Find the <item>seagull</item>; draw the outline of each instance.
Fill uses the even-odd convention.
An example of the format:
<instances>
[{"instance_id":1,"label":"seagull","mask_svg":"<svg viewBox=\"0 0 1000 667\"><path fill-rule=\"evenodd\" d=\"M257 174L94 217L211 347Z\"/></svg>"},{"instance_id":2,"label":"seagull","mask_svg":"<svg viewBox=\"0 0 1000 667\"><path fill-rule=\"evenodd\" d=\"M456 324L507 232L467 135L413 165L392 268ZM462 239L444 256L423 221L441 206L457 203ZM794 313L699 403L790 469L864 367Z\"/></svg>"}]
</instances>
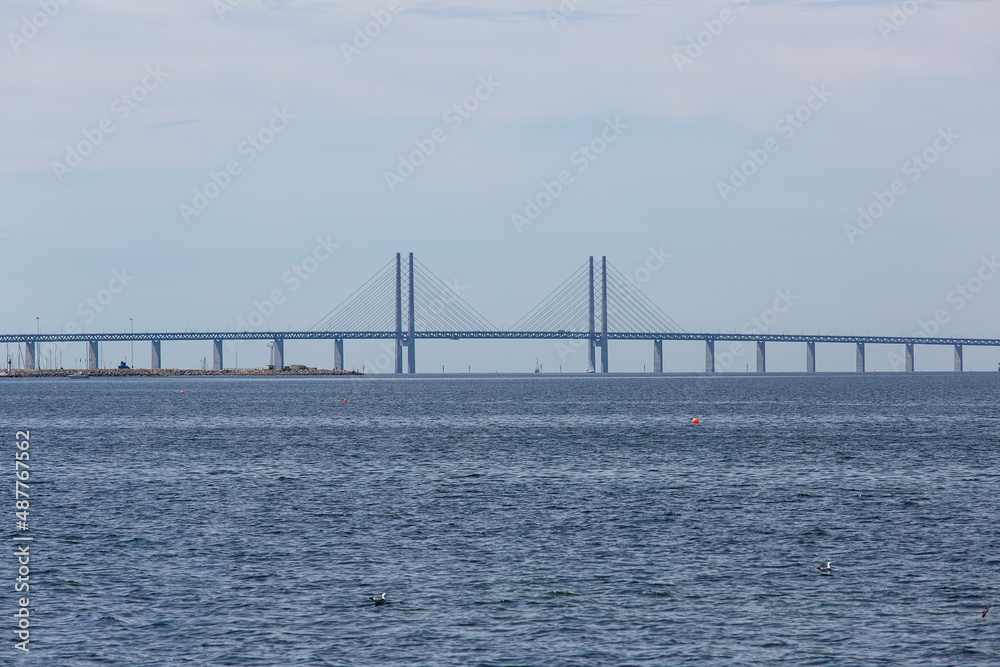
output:
<instances>
[{"instance_id":1,"label":"seagull","mask_svg":"<svg viewBox=\"0 0 1000 667\"><path fill-rule=\"evenodd\" d=\"M832 561L828 561L825 566L818 566L817 568L820 572L825 573L829 573L833 570L832 569L831 565Z\"/></svg>"},{"instance_id":2,"label":"seagull","mask_svg":"<svg viewBox=\"0 0 1000 667\"><path fill-rule=\"evenodd\" d=\"M368 596L368 599L374 602L376 606L380 605L385 604L386 600L386 594L385 592L379 597Z\"/></svg>"},{"instance_id":3,"label":"seagull","mask_svg":"<svg viewBox=\"0 0 1000 667\"><path fill-rule=\"evenodd\" d=\"M982 613L982 617L985 618L991 607L991 603L988 603L986 607Z\"/></svg>"}]
</instances>

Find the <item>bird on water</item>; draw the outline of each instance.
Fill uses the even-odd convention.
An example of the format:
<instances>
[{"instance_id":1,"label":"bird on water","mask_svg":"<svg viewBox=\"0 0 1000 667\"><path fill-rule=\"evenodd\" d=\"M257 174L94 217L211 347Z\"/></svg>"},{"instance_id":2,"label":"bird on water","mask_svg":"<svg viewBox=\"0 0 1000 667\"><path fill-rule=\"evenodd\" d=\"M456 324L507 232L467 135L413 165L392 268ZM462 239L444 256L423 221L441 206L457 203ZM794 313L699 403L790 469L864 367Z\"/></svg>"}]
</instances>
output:
<instances>
[{"instance_id":1,"label":"bird on water","mask_svg":"<svg viewBox=\"0 0 1000 667\"><path fill-rule=\"evenodd\" d=\"M987 614L990 610L992 605L991 604L991 603L986 605L986 607L982 613L982 617L985 618Z\"/></svg>"},{"instance_id":2,"label":"bird on water","mask_svg":"<svg viewBox=\"0 0 1000 667\"><path fill-rule=\"evenodd\" d=\"M827 574L831 573L832 569L831 565L832 561L828 561L825 565L818 566L817 569L821 572Z\"/></svg>"},{"instance_id":3,"label":"bird on water","mask_svg":"<svg viewBox=\"0 0 1000 667\"><path fill-rule=\"evenodd\" d=\"M386 594L384 591L381 597L368 596L368 599L374 602L376 606L385 604L386 600Z\"/></svg>"}]
</instances>

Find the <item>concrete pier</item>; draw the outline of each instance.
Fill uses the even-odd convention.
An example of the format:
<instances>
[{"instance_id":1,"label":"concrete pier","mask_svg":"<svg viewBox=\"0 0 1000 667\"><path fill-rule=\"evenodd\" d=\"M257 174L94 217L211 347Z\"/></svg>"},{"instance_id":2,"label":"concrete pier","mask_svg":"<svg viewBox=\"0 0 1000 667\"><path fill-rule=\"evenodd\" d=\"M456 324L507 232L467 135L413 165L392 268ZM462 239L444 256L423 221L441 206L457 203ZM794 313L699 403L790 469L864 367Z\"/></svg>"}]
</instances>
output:
<instances>
[{"instance_id":1,"label":"concrete pier","mask_svg":"<svg viewBox=\"0 0 1000 667\"><path fill-rule=\"evenodd\" d=\"M24 368L33 370L37 369L37 349L35 341L25 341L24 364Z\"/></svg>"},{"instance_id":2,"label":"concrete pier","mask_svg":"<svg viewBox=\"0 0 1000 667\"><path fill-rule=\"evenodd\" d=\"M856 343L856 369L858 373L865 373L865 343Z\"/></svg>"},{"instance_id":3,"label":"concrete pier","mask_svg":"<svg viewBox=\"0 0 1000 667\"><path fill-rule=\"evenodd\" d=\"M151 369L162 369L161 352L161 340L153 340L151 343Z\"/></svg>"},{"instance_id":4,"label":"concrete pier","mask_svg":"<svg viewBox=\"0 0 1000 667\"><path fill-rule=\"evenodd\" d=\"M92 340L88 342L87 351L87 368L90 370L94 370L99 368L99 342L96 340Z\"/></svg>"},{"instance_id":5,"label":"concrete pier","mask_svg":"<svg viewBox=\"0 0 1000 667\"><path fill-rule=\"evenodd\" d=\"M765 341L758 339L756 347L756 373L765 373L766 369L766 364Z\"/></svg>"},{"instance_id":6,"label":"concrete pier","mask_svg":"<svg viewBox=\"0 0 1000 667\"><path fill-rule=\"evenodd\" d=\"M654 340L653 363L653 373L663 373L662 352L662 340Z\"/></svg>"},{"instance_id":7,"label":"concrete pier","mask_svg":"<svg viewBox=\"0 0 1000 667\"><path fill-rule=\"evenodd\" d=\"M815 342L807 342L806 359L806 372L811 373L816 373L815 360Z\"/></svg>"},{"instance_id":8,"label":"concrete pier","mask_svg":"<svg viewBox=\"0 0 1000 667\"><path fill-rule=\"evenodd\" d=\"M284 366L284 358L283 339L273 339L273 362L276 370L281 370Z\"/></svg>"},{"instance_id":9,"label":"concrete pier","mask_svg":"<svg viewBox=\"0 0 1000 667\"><path fill-rule=\"evenodd\" d=\"M334 370L344 370L344 364L343 339L335 339L334 344Z\"/></svg>"},{"instance_id":10,"label":"concrete pier","mask_svg":"<svg viewBox=\"0 0 1000 667\"><path fill-rule=\"evenodd\" d=\"M961 345L954 345L954 371L961 373L964 369L963 346Z\"/></svg>"},{"instance_id":11,"label":"concrete pier","mask_svg":"<svg viewBox=\"0 0 1000 667\"><path fill-rule=\"evenodd\" d=\"M906 372L914 372L914 344L909 343L905 345L905 350L906 366L905 368Z\"/></svg>"},{"instance_id":12,"label":"concrete pier","mask_svg":"<svg viewBox=\"0 0 1000 667\"><path fill-rule=\"evenodd\" d=\"M715 373L715 364L714 341L710 339L706 341L706 366L705 373Z\"/></svg>"},{"instance_id":13,"label":"concrete pier","mask_svg":"<svg viewBox=\"0 0 1000 667\"><path fill-rule=\"evenodd\" d=\"M212 370L223 370L223 342L220 338L213 340L213 363Z\"/></svg>"}]
</instances>

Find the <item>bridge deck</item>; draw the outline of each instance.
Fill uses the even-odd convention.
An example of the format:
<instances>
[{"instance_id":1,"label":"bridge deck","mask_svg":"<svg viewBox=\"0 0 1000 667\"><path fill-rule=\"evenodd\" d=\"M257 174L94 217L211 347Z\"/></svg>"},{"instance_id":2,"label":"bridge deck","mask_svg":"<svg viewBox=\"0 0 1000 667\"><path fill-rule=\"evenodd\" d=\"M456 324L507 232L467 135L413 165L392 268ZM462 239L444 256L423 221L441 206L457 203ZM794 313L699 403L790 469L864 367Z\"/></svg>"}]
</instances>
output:
<instances>
[{"instance_id":1,"label":"bridge deck","mask_svg":"<svg viewBox=\"0 0 1000 667\"><path fill-rule=\"evenodd\" d=\"M187 332L44 334L0 334L0 343L37 343L105 341L197 341L222 340L375 340L396 338L396 331L251 331L247 332ZM1000 346L1000 339L980 338L787 334L765 334L673 332L614 332L608 331L607 340L725 341L803 342L810 343L848 343L921 345ZM561 331L415 331L414 338L418 340L444 340L579 339L600 338L600 332L594 334L584 331Z\"/></svg>"}]
</instances>

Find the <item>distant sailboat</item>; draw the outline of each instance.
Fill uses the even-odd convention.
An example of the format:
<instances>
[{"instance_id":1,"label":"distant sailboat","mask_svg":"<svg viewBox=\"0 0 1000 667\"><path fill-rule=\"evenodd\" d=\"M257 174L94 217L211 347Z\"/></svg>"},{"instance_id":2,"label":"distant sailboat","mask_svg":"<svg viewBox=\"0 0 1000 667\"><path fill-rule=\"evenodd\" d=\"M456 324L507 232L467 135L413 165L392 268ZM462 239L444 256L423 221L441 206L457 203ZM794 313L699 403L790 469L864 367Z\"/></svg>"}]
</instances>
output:
<instances>
[{"instance_id":1,"label":"distant sailboat","mask_svg":"<svg viewBox=\"0 0 1000 667\"><path fill-rule=\"evenodd\" d=\"M541 372L541 366L537 357L536 358L536 367L534 371L536 374Z\"/></svg>"}]
</instances>

